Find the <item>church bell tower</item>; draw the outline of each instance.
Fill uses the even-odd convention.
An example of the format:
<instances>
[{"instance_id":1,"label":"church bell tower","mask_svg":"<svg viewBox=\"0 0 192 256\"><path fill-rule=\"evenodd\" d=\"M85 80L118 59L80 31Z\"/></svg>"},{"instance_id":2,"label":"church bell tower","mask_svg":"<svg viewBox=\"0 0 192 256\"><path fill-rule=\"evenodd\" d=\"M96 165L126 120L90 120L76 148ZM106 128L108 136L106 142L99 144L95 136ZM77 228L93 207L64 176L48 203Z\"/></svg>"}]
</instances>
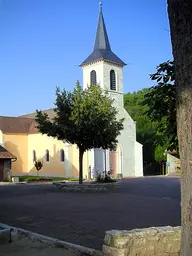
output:
<instances>
[{"instance_id":1,"label":"church bell tower","mask_svg":"<svg viewBox=\"0 0 192 256\"><path fill-rule=\"evenodd\" d=\"M124 107L123 104L123 68L126 64L116 55L112 52L109 41L105 24L103 16L102 7L102 3L100 3L100 8L98 24L93 52L82 62L80 66L82 67L83 71L83 84L84 88L91 84L100 84L101 88L108 91L110 96L114 99L117 107Z\"/></svg>"}]
</instances>

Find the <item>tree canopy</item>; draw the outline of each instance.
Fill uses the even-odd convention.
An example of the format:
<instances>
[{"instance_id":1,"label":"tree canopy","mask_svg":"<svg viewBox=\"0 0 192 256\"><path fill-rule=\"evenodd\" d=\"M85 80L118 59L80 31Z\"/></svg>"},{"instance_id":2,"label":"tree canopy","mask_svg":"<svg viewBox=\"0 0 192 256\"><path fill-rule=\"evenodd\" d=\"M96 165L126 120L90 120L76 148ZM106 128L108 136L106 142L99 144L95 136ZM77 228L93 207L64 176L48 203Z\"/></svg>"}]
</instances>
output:
<instances>
[{"instance_id":1,"label":"tree canopy","mask_svg":"<svg viewBox=\"0 0 192 256\"><path fill-rule=\"evenodd\" d=\"M36 119L38 125L37 127L41 133L51 136L68 143L77 145L79 149L79 182L82 183L83 179L83 156L84 152L92 148L115 149L118 141L117 138L123 128L123 119L119 120L117 118L118 111L113 105L113 100L109 98L108 94L101 89L99 85L90 85L87 89L83 90L78 81L73 92L67 92L65 89L61 90L58 88L56 89L55 116L51 121L47 114L37 110Z\"/></svg>"},{"instance_id":2,"label":"tree canopy","mask_svg":"<svg viewBox=\"0 0 192 256\"><path fill-rule=\"evenodd\" d=\"M163 134L166 137L168 137L168 149L174 150L178 150L177 128L176 121L176 97L175 76L175 72L174 65L173 61L167 61L157 66L157 72L151 75L150 74L151 79L156 81L157 83L155 86L151 87L149 91L145 94L143 105L144 106L147 104L149 108L146 112L149 117L150 117L152 121L158 122L157 130L159 134Z\"/></svg>"}]
</instances>

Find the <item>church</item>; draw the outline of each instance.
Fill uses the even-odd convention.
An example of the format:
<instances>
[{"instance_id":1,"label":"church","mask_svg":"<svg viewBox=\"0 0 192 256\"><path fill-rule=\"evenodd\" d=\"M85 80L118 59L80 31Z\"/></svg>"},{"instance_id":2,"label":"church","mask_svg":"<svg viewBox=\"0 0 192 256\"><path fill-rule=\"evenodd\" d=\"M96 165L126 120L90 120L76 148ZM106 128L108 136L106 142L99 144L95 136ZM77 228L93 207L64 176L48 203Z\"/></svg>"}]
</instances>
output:
<instances>
[{"instance_id":1,"label":"church","mask_svg":"<svg viewBox=\"0 0 192 256\"><path fill-rule=\"evenodd\" d=\"M118 110L118 119L124 118L124 128L118 138L118 143L116 151L104 150L99 148L95 148L89 151L85 152L83 160L83 172L84 178L93 178L99 173L103 173L112 170L113 176L120 177L134 177L143 176L143 156L142 145L136 141L136 124L124 108L123 93L123 68L126 64L112 51L109 40L103 16L102 7L100 3L100 11L93 52L80 64L83 72L83 86L85 88L91 84L99 84L103 90L107 90L110 96L114 101L115 106ZM41 176L78 177L78 149L76 145L72 145L41 134L36 128L36 124L34 118L36 113L32 113L23 116L13 117L0 116L0 145L8 152L15 157L11 165L11 171L13 176L28 175L36 175L36 170L34 166L34 161L39 160L43 161L43 167L38 174ZM54 114L53 108L45 111L51 119ZM2 180L4 171L1 156L0 157L0 172L2 172L1 178Z\"/></svg>"}]
</instances>

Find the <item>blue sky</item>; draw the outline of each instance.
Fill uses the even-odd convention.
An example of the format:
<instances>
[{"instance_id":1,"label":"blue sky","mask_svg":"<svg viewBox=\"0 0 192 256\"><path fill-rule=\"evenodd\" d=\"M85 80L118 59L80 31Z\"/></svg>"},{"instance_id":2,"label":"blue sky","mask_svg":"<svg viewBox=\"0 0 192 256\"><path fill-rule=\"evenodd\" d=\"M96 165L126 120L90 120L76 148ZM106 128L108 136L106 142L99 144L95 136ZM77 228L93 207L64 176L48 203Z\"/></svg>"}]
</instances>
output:
<instances>
[{"instance_id":1,"label":"blue sky","mask_svg":"<svg viewBox=\"0 0 192 256\"><path fill-rule=\"evenodd\" d=\"M47 109L53 107L53 103L55 99L55 90L56 86L70 90L74 87L76 80L80 80L82 84L82 71L78 66L91 52L93 48L99 12L99 1L95 0L5 0L0 0L0 111L0 115L16 116L33 112L37 109ZM154 72L157 65L162 62L172 58L172 55L166 6L166 0L103 0L103 12L105 21L112 50L125 62L128 64L124 69L124 92L131 92L139 90L143 88L153 86L149 78L149 74Z\"/></svg>"}]
</instances>

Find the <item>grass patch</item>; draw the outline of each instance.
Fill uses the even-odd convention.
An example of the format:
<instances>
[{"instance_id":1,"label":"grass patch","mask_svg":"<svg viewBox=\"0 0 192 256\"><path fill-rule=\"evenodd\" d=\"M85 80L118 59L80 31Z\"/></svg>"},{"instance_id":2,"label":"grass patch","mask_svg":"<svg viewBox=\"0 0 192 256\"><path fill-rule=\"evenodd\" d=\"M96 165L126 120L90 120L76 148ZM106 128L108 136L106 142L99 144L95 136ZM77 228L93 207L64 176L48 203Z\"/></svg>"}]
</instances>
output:
<instances>
[{"instance_id":1,"label":"grass patch","mask_svg":"<svg viewBox=\"0 0 192 256\"><path fill-rule=\"evenodd\" d=\"M68 180L69 181L78 181L78 179L76 178L71 178L59 177L55 177L39 176L31 176L26 175L22 176L12 176L14 177L18 177L20 182L28 182L26 183L34 182L45 182L60 181Z\"/></svg>"}]
</instances>

